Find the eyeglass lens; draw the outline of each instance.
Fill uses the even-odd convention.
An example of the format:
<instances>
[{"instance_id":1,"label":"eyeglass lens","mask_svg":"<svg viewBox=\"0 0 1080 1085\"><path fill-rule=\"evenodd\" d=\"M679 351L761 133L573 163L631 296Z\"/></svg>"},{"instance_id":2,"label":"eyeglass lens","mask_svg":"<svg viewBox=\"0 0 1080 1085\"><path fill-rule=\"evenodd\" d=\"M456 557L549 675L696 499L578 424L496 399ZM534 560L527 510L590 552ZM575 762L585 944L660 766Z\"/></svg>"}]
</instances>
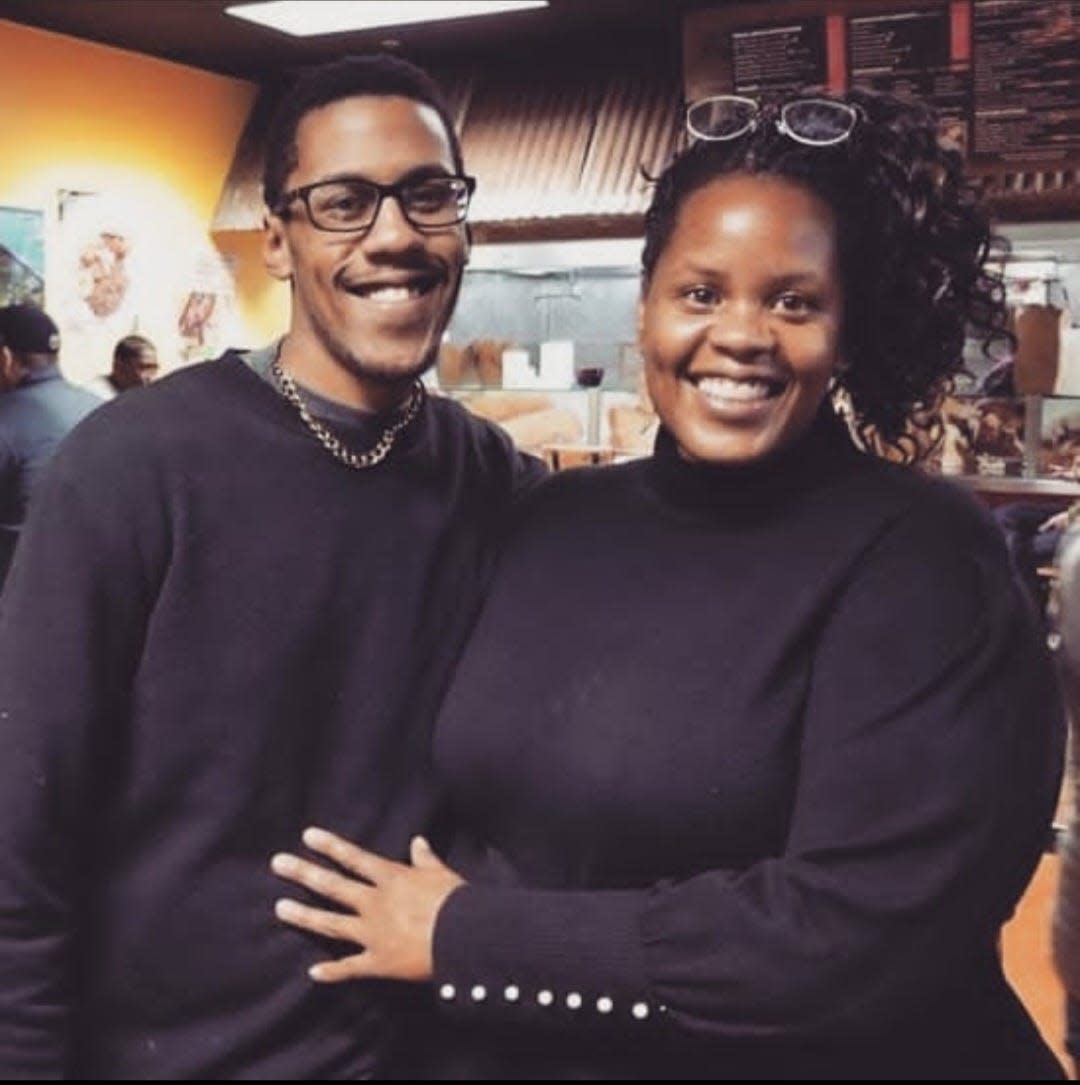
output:
<instances>
[{"instance_id":1,"label":"eyeglass lens","mask_svg":"<svg viewBox=\"0 0 1080 1085\"><path fill-rule=\"evenodd\" d=\"M800 99L785 104L781 109L780 122L782 128L795 138L809 144L824 145L840 141L849 135L855 123L856 115L853 109L845 104L824 99Z\"/></svg>"},{"instance_id":2,"label":"eyeglass lens","mask_svg":"<svg viewBox=\"0 0 1080 1085\"><path fill-rule=\"evenodd\" d=\"M752 100L733 96L716 96L691 104L687 114L687 125L692 135L707 140L720 140L733 139L754 127L758 111L757 103Z\"/></svg>"},{"instance_id":3,"label":"eyeglass lens","mask_svg":"<svg viewBox=\"0 0 1080 1085\"><path fill-rule=\"evenodd\" d=\"M421 227L436 227L452 225L462 220L467 209L469 193L466 182L456 177L435 177L381 189L373 183L358 179L348 179L315 185L308 191L308 207L315 226L333 230L363 229L374 221L382 195L395 195L405 216L414 225Z\"/></svg>"}]
</instances>

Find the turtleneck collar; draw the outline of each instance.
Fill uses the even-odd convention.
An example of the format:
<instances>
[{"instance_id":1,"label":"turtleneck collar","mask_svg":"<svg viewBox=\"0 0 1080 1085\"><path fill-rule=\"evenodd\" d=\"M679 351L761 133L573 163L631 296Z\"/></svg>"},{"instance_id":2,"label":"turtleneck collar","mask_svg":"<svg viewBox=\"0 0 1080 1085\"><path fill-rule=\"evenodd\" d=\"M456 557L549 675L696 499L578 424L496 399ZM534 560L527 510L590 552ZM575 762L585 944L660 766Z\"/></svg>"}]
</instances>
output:
<instances>
[{"instance_id":1,"label":"turtleneck collar","mask_svg":"<svg viewBox=\"0 0 1080 1085\"><path fill-rule=\"evenodd\" d=\"M863 455L854 445L844 422L826 401L805 435L792 445L762 459L743 464L713 464L686 460L681 455L674 437L662 426L658 432L652 456L646 467L646 483L664 503L680 508L704 512L711 510L730 512L733 508L762 509L783 498L827 484L840 472L859 463Z\"/></svg>"}]
</instances>

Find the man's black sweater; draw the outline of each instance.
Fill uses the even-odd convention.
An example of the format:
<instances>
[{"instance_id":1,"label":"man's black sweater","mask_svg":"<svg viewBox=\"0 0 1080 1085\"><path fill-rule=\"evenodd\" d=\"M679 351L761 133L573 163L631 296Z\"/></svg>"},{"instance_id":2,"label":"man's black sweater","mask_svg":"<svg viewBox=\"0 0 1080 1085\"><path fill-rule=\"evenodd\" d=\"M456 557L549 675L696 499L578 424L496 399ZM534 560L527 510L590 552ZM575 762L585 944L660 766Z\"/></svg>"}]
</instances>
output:
<instances>
[{"instance_id":1,"label":"man's black sweater","mask_svg":"<svg viewBox=\"0 0 1080 1085\"><path fill-rule=\"evenodd\" d=\"M0 1076L350 1078L372 1073L387 1035L378 986L318 987L305 973L327 948L276 921L271 906L283 888L268 871L272 852L292 848L308 824L329 825L383 853L401 856L429 814L428 731L422 722L474 610L485 569L487 527L531 466L500 432L446 400L430 400L383 464L361 472L337 463L303 426L295 409L234 354L110 402L76 430L60 452L37 498L0 607L0 1028ZM368 444L385 421L372 417Z\"/></svg>"}]
</instances>

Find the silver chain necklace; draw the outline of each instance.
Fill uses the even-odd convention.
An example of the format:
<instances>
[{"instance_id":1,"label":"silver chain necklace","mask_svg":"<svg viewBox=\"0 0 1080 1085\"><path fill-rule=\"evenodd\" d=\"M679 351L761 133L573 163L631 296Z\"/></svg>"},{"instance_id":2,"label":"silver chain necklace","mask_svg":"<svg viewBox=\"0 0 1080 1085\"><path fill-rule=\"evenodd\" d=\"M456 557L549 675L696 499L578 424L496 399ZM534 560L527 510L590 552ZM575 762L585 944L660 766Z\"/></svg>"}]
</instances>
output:
<instances>
[{"instance_id":1,"label":"silver chain necklace","mask_svg":"<svg viewBox=\"0 0 1080 1085\"><path fill-rule=\"evenodd\" d=\"M304 424L328 452L345 465L358 470L375 466L384 460L393 447L397 437L416 417L425 398L424 386L418 379L414 384L410 397L398 418L386 427L375 444L361 454L349 448L335 435L312 416L293 378L285 370L277 358L271 363L271 372L283 395L297 410Z\"/></svg>"}]
</instances>

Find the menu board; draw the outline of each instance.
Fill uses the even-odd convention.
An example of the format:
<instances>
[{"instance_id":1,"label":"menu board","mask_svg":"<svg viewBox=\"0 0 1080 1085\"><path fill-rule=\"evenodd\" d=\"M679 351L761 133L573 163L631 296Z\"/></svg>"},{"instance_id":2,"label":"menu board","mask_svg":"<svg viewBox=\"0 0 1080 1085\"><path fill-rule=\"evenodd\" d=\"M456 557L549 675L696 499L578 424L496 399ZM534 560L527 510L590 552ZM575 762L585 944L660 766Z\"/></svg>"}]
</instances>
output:
<instances>
[{"instance_id":1,"label":"menu board","mask_svg":"<svg viewBox=\"0 0 1080 1085\"><path fill-rule=\"evenodd\" d=\"M950 8L943 5L932 10L889 13L849 18L847 24L848 67L850 83L903 97L916 97L934 107L940 119L943 133L958 149L966 150L970 141L969 120L971 113L971 72L966 42L954 40L957 28Z\"/></svg>"},{"instance_id":2,"label":"menu board","mask_svg":"<svg viewBox=\"0 0 1080 1085\"><path fill-rule=\"evenodd\" d=\"M800 22L736 31L731 34L731 51L734 92L743 95L766 91L825 89L827 79L825 21L823 17Z\"/></svg>"},{"instance_id":3,"label":"menu board","mask_svg":"<svg viewBox=\"0 0 1080 1085\"><path fill-rule=\"evenodd\" d=\"M1054 169L1080 161L1080 0L777 0L769 4L741 2L692 11L684 17L683 53L687 101L718 92L764 97L793 92L841 92L855 85L921 99L933 107L942 119L943 134L983 168L1020 162L1033 169Z\"/></svg>"},{"instance_id":4,"label":"menu board","mask_svg":"<svg viewBox=\"0 0 1080 1085\"><path fill-rule=\"evenodd\" d=\"M976 158L1018 162L1035 160L1044 164L1080 157L1080 0L975 0L973 10L974 98L973 154Z\"/></svg>"}]
</instances>

